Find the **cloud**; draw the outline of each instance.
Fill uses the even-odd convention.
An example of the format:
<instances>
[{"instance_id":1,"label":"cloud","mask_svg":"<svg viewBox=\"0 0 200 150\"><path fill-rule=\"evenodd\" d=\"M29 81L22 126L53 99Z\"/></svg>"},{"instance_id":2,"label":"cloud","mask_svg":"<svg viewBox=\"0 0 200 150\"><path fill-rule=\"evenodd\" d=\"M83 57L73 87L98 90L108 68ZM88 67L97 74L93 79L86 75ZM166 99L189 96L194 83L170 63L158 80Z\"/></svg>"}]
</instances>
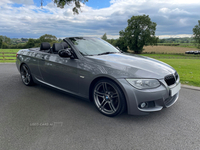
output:
<instances>
[{"instance_id":1,"label":"cloud","mask_svg":"<svg viewBox=\"0 0 200 150\"><path fill-rule=\"evenodd\" d=\"M33 0L11 0L11 2L19 4L31 5L34 4Z\"/></svg>"},{"instance_id":2,"label":"cloud","mask_svg":"<svg viewBox=\"0 0 200 150\"><path fill-rule=\"evenodd\" d=\"M158 12L165 14L172 14L170 13L177 14L191 14L189 12L182 10L178 8L173 9L165 8L160 8Z\"/></svg>"},{"instance_id":3,"label":"cloud","mask_svg":"<svg viewBox=\"0 0 200 150\"><path fill-rule=\"evenodd\" d=\"M179 34L192 35L192 29L197 23L197 21L200 17L199 11L200 3L196 0L190 0L189 3L184 1L176 0L167 0L169 1L161 0L110 0L110 7L98 9L94 9L83 4L82 11L79 15L73 15L72 10L73 6L67 6L62 9L58 8L51 2L44 6L43 9L34 5L33 0L0 0L0 16L1 20L0 25L0 35L6 35L12 37L28 37L37 38L44 34L50 34L55 35L58 37L81 36L96 36L100 37L106 32L109 38L118 38L120 30L124 30L127 25L127 20L131 18L131 16L136 15L142 15L144 14L149 15L152 21L157 23L156 35L170 35ZM14 7L15 3L23 5L19 7Z\"/></svg>"}]
</instances>

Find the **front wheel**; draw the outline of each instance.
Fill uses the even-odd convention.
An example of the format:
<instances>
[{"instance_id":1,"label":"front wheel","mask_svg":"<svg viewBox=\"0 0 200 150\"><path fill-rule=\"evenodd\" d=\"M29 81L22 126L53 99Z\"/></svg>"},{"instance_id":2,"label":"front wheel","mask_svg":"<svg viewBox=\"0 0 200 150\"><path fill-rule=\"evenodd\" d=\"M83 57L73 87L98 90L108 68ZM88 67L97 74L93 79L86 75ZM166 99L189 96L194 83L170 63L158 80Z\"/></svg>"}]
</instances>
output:
<instances>
[{"instance_id":1,"label":"front wheel","mask_svg":"<svg viewBox=\"0 0 200 150\"><path fill-rule=\"evenodd\" d=\"M123 93L116 83L112 81L107 79L102 79L104 80L99 80L94 86L93 93L93 97L94 103L98 110L103 114L107 116L112 117L120 114L124 112L126 107L126 105L125 98Z\"/></svg>"},{"instance_id":2,"label":"front wheel","mask_svg":"<svg viewBox=\"0 0 200 150\"><path fill-rule=\"evenodd\" d=\"M21 67L20 72L22 80L23 83L27 86L33 85L34 83L29 69L27 65L25 64L24 63Z\"/></svg>"}]
</instances>

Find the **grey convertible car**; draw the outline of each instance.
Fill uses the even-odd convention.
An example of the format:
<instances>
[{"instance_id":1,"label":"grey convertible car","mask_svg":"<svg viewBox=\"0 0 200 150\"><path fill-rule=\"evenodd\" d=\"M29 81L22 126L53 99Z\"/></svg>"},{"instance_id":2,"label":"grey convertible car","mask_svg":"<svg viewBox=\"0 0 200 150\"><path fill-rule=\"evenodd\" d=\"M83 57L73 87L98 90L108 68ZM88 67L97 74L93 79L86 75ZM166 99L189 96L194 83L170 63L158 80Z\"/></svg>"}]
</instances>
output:
<instances>
[{"instance_id":1,"label":"grey convertible car","mask_svg":"<svg viewBox=\"0 0 200 150\"><path fill-rule=\"evenodd\" d=\"M179 91L181 87L179 80L179 76L175 69L168 65L157 60L146 57L124 53L103 40L98 38L80 37L72 37L68 38L65 38L62 43L55 43L51 48L49 43L43 42L39 48L23 49L17 53L16 65L21 75L23 83L28 86L35 83L47 85L65 92L73 94L94 102L97 109L103 114L107 116L116 116L126 111L132 115L143 115L170 107L176 102L179 96Z\"/></svg>"}]
</instances>

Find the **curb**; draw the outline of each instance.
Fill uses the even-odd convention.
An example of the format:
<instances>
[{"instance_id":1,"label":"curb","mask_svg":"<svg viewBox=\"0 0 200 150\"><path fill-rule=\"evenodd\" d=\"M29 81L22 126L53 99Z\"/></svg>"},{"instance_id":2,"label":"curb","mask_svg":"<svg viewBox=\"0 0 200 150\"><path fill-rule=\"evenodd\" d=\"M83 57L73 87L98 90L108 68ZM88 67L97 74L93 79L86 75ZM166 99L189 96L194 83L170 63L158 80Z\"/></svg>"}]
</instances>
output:
<instances>
[{"instance_id":1,"label":"curb","mask_svg":"<svg viewBox=\"0 0 200 150\"><path fill-rule=\"evenodd\" d=\"M191 86L182 84L181 87L182 88L194 90L200 91L200 87Z\"/></svg>"}]
</instances>

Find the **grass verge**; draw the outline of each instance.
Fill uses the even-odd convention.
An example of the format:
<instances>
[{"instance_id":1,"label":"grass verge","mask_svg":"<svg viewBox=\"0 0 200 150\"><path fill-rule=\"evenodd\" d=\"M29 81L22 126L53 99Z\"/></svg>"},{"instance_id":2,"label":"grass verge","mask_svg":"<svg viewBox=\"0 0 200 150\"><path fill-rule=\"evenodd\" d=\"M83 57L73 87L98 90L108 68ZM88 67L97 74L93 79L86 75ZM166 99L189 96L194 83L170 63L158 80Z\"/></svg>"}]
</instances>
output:
<instances>
[{"instance_id":1,"label":"grass verge","mask_svg":"<svg viewBox=\"0 0 200 150\"><path fill-rule=\"evenodd\" d=\"M0 52L11 52L16 53L21 49L0 49Z\"/></svg>"},{"instance_id":2,"label":"grass verge","mask_svg":"<svg viewBox=\"0 0 200 150\"><path fill-rule=\"evenodd\" d=\"M158 54L150 54L147 56L150 57L157 59L166 63L172 66L178 73L179 74L181 83L184 84L195 86L196 86L200 87L200 60L197 56L197 59L191 59L193 58L187 59L189 58L184 59L178 58L178 59L174 56L172 57L175 57L170 59L162 58L159 54L159 57L155 58L156 57L154 56ZM143 55L146 56L148 55ZM165 55L167 54L163 54ZM167 56L163 56L165 57Z\"/></svg>"},{"instance_id":3,"label":"grass verge","mask_svg":"<svg viewBox=\"0 0 200 150\"><path fill-rule=\"evenodd\" d=\"M200 55L198 54L199 55L189 54L141 54L141 55L154 58L157 59L200 59Z\"/></svg>"},{"instance_id":4,"label":"grass verge","mask_svg":"<svg viewBox=\"0 0 200 150\"><path fill-rule=\"evenodd\" d=\"M191 85L200 87L200 60L196 60L192 59L188 60L182 59L159 59L159 60L164 62L170 65L175 69L176 69L179 74L182 85L183 84Z\"/></svg>"}]
</instances>

